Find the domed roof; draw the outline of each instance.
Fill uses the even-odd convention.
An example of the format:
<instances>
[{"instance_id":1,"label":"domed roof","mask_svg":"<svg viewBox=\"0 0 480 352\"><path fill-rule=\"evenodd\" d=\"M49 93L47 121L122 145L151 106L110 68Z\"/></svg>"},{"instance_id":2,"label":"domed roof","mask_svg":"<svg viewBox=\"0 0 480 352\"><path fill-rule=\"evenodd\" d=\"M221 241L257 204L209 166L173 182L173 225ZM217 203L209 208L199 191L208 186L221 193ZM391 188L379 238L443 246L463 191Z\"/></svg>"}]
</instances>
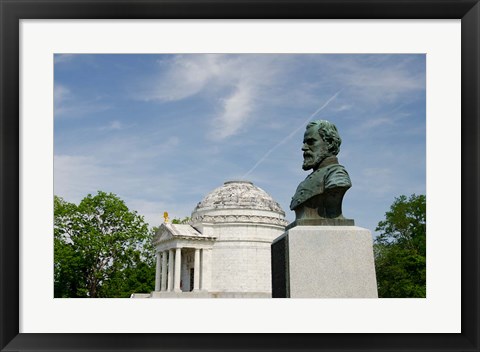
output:
<instances>
[{"instance_id":1,"label":"domed roof","mask_svg":"<svg viewBox=\"0 0 480 352\"><path fill-rule=\"evenodd\" d=\"M227 181L222 186L217 188L207 195L196 207L194 212L210 209L244 209L265 210L280 213L278 214L286 215L278 203L267 193L262 189L254 185L249 181Z\"/></svg>"}]
</instances>

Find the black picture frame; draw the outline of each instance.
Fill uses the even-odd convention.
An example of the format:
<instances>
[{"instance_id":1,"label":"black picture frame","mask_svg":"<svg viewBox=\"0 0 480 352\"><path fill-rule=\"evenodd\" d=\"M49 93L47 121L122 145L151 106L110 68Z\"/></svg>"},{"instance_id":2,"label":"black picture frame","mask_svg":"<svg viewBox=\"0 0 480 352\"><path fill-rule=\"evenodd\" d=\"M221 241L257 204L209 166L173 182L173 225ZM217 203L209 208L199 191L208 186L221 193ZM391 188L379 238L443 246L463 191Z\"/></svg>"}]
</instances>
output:
<instances>
[{"instance_id":1,"label":"black picture frame","mask_svg":"<svg viewBox=\"0 0 480 352\"><path fill-rule=\"evenodd\" d=\"M4 351L41 351L59 350L91 351L218 350L255 351L278 350L363 351L377 350L388 351L424 351L429 350L480 351L479 300L479 224L478 201L479 187L478 138L480 134L479 123L480 9L479 0L424 0L410 1L388 0L270 0L235 0L231 1L195 0L90 1L86 0L0 0L1 39L0 44L1 62L0 171L0 281L1 285L0 310L0 348ZM462 198L461 283L461 333L457 334L189 334L19 334L19 327L19 177L19 19L154 19L158 18L173 19L207 18L212 19L336 19L461 19L461 76L462 151L461 164ZM286 320L284 324L296 324Z\"/></svg>"}]
</instances>

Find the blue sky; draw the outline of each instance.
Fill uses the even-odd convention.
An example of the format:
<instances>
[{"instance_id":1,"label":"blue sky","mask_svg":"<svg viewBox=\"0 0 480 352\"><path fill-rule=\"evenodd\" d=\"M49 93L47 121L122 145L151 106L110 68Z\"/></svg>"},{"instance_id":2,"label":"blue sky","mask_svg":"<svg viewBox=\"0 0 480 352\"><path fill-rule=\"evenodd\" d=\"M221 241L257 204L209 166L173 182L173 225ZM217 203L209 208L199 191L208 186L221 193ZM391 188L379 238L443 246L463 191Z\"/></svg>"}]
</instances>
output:
<instances>
[{"instance_id":1,"label":"blue sky","mask_svg":"<svg viewBox=\"0 0 480 352\"><path fill-rule=\"evenodd\" d=\"M335 123L343 140L338 159L350 174L353 186L345 195L343 206L344 215L355 220L357 226L365 227L373 231L396 197L403 194L426 194L426 117L425 56L404 54L389 55L249 54L230 55L216 54L157 55L114 54L110 55L56 54L55 58L54 115L54 193L68 201L77 203L89 193L94 194L99 190L115 193L125 201L131 210L137 210L151 226L158 226L163 220L163 212L168 211L171 218L189 216L198 202L212 190L233 179L248 179L271 195L283 208L289 221L294 220L294 213L289 210L289 204L297 186L309 173L302 170L301 144L306 124L311 119L325 119Z\"/></svg>"}]
</instances>

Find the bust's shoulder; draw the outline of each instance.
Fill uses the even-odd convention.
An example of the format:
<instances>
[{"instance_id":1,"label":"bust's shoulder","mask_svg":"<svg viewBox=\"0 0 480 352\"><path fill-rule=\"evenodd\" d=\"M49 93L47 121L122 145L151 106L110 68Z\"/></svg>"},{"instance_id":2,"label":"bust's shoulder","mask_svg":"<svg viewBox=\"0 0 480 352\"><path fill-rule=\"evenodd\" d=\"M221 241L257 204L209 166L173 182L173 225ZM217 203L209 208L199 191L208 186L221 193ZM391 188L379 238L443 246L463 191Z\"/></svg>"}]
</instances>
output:
<instances>
[{"instance_id":1,"label":"bust's shoulder","mask_svg":"<svg viewBox=\"0 0 480 352\"><path fill-rule=\"evenodd\" d=\"M292 210L312 197L319 194L323 193L324 187L324 174L318 170L316 170L309 175L299 184L290 204L290 209Z\"/></svg>"},{"instance_id":2,"label":"bust's shoulder","mask_svg":"<svg viewBox=\"0 0 480 352\"><path fill-rule=\"evenodd\" d=\"M328 189L338 187L345 187L350 188L352 184L348 173L343 165L337 164L333 164L326 167L325 174L325 189Z\"/></svg>"}]
</instances>

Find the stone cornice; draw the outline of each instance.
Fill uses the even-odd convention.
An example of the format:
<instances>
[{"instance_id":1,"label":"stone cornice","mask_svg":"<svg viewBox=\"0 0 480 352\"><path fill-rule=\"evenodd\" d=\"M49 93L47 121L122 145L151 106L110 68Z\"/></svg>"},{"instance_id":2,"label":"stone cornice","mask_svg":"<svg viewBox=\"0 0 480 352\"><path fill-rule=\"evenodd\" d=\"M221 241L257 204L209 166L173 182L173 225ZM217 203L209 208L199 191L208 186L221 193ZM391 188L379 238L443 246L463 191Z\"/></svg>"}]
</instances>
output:
<instances>
[{"instance_id":1,"label":"stone cornice","mask_svg":"<svg viewBox=\"0 0 480 352\"><path fill-rule=\"evenodd\" d=\"M192 241L197 242L195 241L202 242L206 241L208 242L215 241L217 237L198 237L198 238L187 236L177 236L170 238L166 238L162 240L158 237L155 237L153 241L154 244L166 243L167 242L179 240L185 240Z\"/></svg>"},{"instance_id":2,"label":"stone cornice","mask_svg":"<svg viewBox=\"0 0 480 352\"><path fill-rule=\"evenodd\" d=\"M212 224L221 223L238 223L261 224L275 225L279 226L284 227L289 223L286 220L276 217L257 215L193 215L191 222L194 223L214 223Z\"/></svg>"}]
</instances>

